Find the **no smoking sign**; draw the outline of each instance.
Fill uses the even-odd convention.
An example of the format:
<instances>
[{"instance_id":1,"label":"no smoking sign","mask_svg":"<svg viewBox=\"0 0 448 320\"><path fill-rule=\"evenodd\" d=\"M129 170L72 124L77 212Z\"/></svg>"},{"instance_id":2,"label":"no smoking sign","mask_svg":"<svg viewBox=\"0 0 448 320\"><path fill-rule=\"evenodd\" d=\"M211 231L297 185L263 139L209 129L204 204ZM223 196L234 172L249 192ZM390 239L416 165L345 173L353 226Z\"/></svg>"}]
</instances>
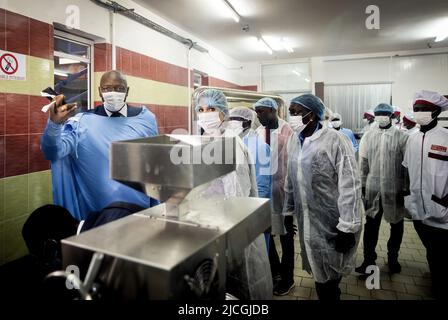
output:
<instances>
[{"instance_id":1,"label":"no smoking sign","mask_svg":"<svg viewBox=\"0 0 448 320\"><path fill-rule=\"evenodd\" d=\"M24 55L0 50L0 80L26 80L26 56Z\"/></svg>"}]
</instances>

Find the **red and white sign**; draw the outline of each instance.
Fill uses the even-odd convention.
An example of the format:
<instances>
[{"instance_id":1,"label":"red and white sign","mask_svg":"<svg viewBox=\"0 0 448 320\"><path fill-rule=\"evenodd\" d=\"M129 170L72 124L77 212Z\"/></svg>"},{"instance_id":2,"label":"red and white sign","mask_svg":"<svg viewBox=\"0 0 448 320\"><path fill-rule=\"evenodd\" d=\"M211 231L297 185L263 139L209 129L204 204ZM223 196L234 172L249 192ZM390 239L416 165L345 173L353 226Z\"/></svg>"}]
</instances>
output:
<instances>
[{"instance_id":1,"label":"red and white sign","mask_svg":"<svg viewBox=\"0 0 448 320\"><path fill-rule=\"evenodd\" d=\"M0 50L0 80L26 80L26 57L25 55L12 52L4 51Z\"/></svg>"}]
</instances>

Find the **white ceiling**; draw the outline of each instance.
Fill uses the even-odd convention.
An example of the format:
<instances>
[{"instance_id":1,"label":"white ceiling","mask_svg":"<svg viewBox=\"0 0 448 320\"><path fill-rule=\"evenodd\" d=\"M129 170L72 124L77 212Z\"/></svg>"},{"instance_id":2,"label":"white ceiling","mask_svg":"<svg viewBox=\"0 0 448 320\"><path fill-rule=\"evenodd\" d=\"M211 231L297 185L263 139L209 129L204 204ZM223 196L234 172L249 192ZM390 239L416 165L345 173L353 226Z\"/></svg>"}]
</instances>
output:
<instances>
[{"instance_id":1,"label":"white ceiling","mask_svg":"<svg viewBox=\"0 0 448 320\"><path fill-rule=\"evenodd\" d=\"M240 23L235 23L222 6L221 0L134 0L174 24L195 35L232 57L240 61L252 61L334 55L403 50L428 48L428 41L434 47L448 47L448 39L434 44L435 30L440 29L443 23L448 31L448 0L292 0L229 0L241 16ZM293 46L294 54L276 50L272 56L265 52L255 39L260 35L277 39L284 38ZM380 9L380 30L369 30L364 26L368 14L364 13L369 4L376 4ZM244 24L249 24L250 30L247 32L241 31Z\"/></svg>"}]
</instances>

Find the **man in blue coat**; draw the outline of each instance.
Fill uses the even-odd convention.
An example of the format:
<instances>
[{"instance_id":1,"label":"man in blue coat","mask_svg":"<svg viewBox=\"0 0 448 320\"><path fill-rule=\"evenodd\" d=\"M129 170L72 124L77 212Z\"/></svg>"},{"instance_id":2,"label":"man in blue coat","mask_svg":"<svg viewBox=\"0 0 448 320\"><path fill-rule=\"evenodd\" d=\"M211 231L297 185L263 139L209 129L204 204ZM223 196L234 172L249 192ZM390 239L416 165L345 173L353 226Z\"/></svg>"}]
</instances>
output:
<instances>
[{"instance_id":1,"label":"man in blue coat","mask_svg":"<svg viewBox=\"0 0 448 320\"><path fill-rule=\"evenodd\" d=\"M132 107L127 105L126 101L129 91L126 79L120 72L114 70L105 73L101 79L99 92L104 104L87 112L75 114L76 104L65 104L63 95L57 96L55 103L50 110L50 116L41 141L41 147L46 159L51 161L54 203L68 209L77 220L84 220L89 212L101 210L112 202L121 201L135 204L144 207L149 207L157 203L146 195L111 179L109 171L110 167L109 150L112 141L128 140L158 135L156 119L153 113L143 107Z\"/></svg>"}]
</instances>

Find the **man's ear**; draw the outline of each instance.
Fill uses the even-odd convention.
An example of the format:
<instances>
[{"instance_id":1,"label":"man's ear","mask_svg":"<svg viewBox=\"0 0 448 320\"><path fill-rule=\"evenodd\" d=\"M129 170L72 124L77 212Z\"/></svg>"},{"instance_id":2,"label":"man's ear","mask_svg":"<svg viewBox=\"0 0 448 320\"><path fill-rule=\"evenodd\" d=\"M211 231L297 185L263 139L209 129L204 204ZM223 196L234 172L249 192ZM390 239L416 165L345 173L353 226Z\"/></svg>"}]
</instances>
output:
<instances>
[{"instance_id":1,"label":"man's ear","mask_svg":"<svg viewBox=\"0 0 448 320\"><path fill-rule=\"evenodd\" d=\"M102 101L104 102L104 99L102 95L101 89L99 86L98 89L99 95Z\"/></svg>"},{"instance_id":2,"label":"man's ear","mask_svg":"<svg viewBox=\"0 0 448 320\"><path fill-rule=\"evenodd\" d=\"M125 100L126 102L129 92L130 88L128 86L126 92Z\"/></svg>"}]
</instances>

